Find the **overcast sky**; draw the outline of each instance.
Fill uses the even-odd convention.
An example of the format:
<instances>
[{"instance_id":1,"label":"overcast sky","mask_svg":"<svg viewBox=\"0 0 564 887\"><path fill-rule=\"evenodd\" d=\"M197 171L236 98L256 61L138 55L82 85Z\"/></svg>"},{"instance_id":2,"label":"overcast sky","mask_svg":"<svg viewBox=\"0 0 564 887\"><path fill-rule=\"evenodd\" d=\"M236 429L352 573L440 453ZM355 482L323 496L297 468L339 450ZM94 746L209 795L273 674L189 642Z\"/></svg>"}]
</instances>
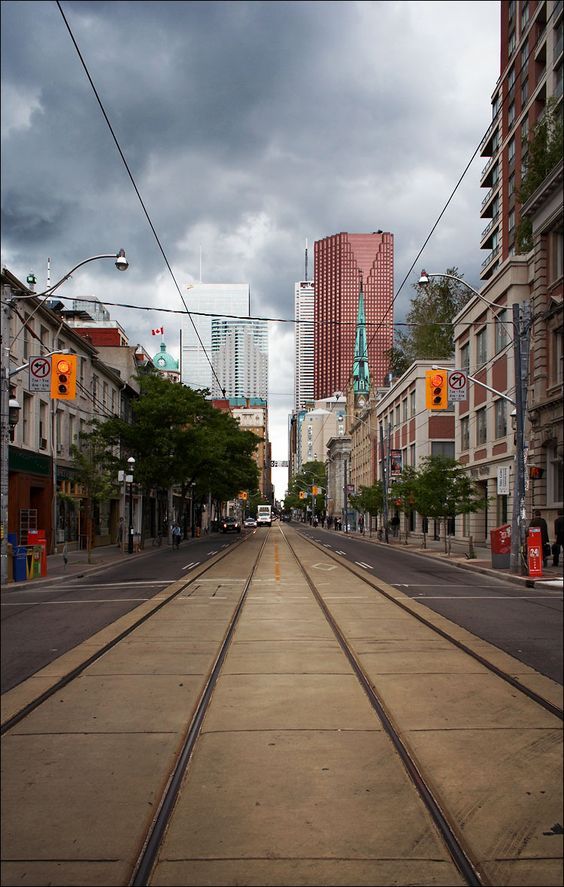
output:
<instances>
[{"instance_id":1,"label":"overcast sky","mask_svg":"<svg viewBox=\"0 0 564 887\"><path fill-rule=\"evenodd\" d=\"M392 231L395 239L395 290L396 294L491 121L491 96L499 75L499 2L180 2L62 2L61 6L186 302L189 306L188 282L201 278L206 282L250 282L253 315L293 319L293 283L303 278L305 239L309 239L311 273L314 240L339 232ZM106 123L57 3L4 0L2 7L2 264L22 280L33 270L39 291L47 286L47 258L51 257L51 284L84 258L125 248L131 266L127 274L117 274L111 261L93 261L60 288L60 296L97 296L101 301L134 304L139 309L109 308L131 339L155 354L161 342L150 331L164 325L168 350L178 357L180 318L158 308L185 308ZM421 266L436 272L455 265L472 286L479 287L482 231L480 173L487 160L477 155L395 303L395 321L404 319ZM294 325L273 322L270 326L270 432L275 460L287 459L287 422L293 399ZM278 499L287 488L285 468L272 470Z\"/></svg>"}]
</instances>

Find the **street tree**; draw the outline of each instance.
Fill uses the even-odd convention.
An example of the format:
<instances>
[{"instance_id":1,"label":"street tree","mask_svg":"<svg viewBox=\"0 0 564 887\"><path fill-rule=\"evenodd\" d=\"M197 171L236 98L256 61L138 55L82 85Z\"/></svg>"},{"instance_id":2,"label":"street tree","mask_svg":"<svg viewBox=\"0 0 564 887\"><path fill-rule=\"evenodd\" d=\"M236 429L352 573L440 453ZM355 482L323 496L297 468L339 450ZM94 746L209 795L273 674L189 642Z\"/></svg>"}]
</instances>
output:
<instances>
[{"instance_id":1,"label":"street tree","mask_svg":"<svg viewBox=\"0 0 564 887\"><path fill-rule=\"evenodd\" d=\"M93 525L96 509L101 502L109 499L117 493L117 473L119 461L114 448L110 445L95 423L91 423L90 431L81 433L79 445L71 444L71 456L74 478L81 488L84 506L84 514L87 555L87 562L91 564Z\"/></svg>"},{"instance_id":2,"label":"street tree","mask_svg":"<svg viewBox=\"0 0 564 887\"><path fill-rule=\"evenodd\" d=\"M438 361L450 359L454 354L454 344L452 320L469 299L468 287L446 277L434 278L427 285L414 284L415 295L411 302L411 307L406 317L407 332L397 329L393 346L387 353L390 370L394 376L401 376L415 360L433 359ZM457 268L448 268L446 273L458 277L462 277Z\"/></svg>"},{"instance_id":3,"label":"street tree","mask_svg":"<svg viewBox=\"0 0 564 887\"><path fill-rule=\"evenodd\" d=\"M395 506L405 517L404 525L405 527L405 543L408 544L409 529L409 517L415 508L418 479L418 473L416 468L412 466L404 466L401 475L393 481L391 497Z\"/></svg>"},{"instance_id":4,"label":"street tree","mask_svg":"<svg viewBox=\"0 0 564 887\"><path fill-rule=\"evenodd\" d=\"M412 493L414 506L421 516L443 522L445 552L447 552L447 520L462 514L475 513L486 508L488 502L487 498L482 497L476 484L458 461L441 456L429 456L422 459L413 486ZM424 534L424 547L426 547L426 534Z\"/></svg>"},{"instance_id":5,"label":"street tree","mask_svg":"<svg viewBox=\"0 0 564 887\"><path fill-rule=\"evenodd\" d=\"M358 493L349 495L349 502L355 510L361 513L368 513L373 518L377 518L377 516L383 512L384 500L384 491L382 481L378 481L369 486L360 486Z\"/></svg>"}]
</instances>

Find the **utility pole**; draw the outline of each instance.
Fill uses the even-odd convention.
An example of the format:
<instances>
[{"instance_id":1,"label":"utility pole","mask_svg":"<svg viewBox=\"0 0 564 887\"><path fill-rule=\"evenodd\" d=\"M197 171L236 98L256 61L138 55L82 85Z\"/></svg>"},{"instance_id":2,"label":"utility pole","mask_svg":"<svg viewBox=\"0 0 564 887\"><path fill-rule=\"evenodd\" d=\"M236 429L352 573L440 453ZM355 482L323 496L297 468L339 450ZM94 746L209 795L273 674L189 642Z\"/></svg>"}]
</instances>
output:
<instances>
[{"instance_id":1,"label":"utility pole","mask_svg":"<svg viewBox=\"0 0 564 887\"><path fill-rule=\"evenodd\" d=\"M1 582L4 587L8 578L8 509L9 477L9 450L10 436L9 413L9 389L10 327L10 310L3 293L2 318L1 353L0 357L1 369L0 383L1 387L1 460L0 497L1 525L0 529L1 555Z\"/></svg>"},{"instance_id":2,"label":"utility pole","mask_svg":"<svg viewBox=\"0 0 564 887\"><path fill-rule=\"evenodd\" d=\"M525 421L530 334L530 307L528 302L522 305L516 304L512 305L514 334L515 396L516 444L511 543L511 572L527 575L528 571L524 553L526 540L525 489L525 449Z\"/></svg>"}]
</instances>

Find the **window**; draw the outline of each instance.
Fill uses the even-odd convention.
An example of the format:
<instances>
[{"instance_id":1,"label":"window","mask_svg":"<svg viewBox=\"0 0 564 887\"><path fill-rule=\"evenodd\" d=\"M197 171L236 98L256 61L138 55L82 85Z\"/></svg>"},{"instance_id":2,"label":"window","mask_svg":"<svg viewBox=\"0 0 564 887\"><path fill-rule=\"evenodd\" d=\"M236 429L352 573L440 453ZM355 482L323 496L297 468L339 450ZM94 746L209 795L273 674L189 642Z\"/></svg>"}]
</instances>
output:
<instances>
[{"instance_id":1,"label":"window","mask_svg":"<svg viewBox=\"0 0 564 887\"><path fill-rule=\"evenodd\" d=\"M515 139L516 138L512 137L508 145L508 162L512 162L514 160L515 156Z\"/></svg>"},{"instance_id":2,"label":"window","mask_svg":"<svg viewBox=\"0 0 564 887\"><path fill-rule=\"evenodd\" d=\"M515 211L511 210L508 215L508 229L510 232L514 229L515 225Z\"/></svg>"},{"instance_id":3,"label":"window","mask_svg":"<svg viewBox=\"0 0 564 887\"><path fill-rule=\"evenodd\" d=\"M528 0L524 2L521 9L521 29L524 30L529 22L530 13Z\"/></svg>"},{"instance_id":4,"label":"window","mask_svg":"<svg viewBox=\"0 0 564 887\"><path fill-rule=\"evenodd\" d=\"M453 459L455 458L455 446L454 441L431 441L431 456L442 456L446 458Z\"/></svg>"},{"instance_id":5,"label":"window","mask_svg":"<svg viewBox=\"0 0 564 887\"><path fill-rule=\"evenodd\" d=\"M549 240L549 282L553 283L560 279L563 275L564 243L564 233L560 231L551 234Z\"/></svg>"},{"instance_id":6,"label":"window","mask_svg":"<svg viewBox=\"0 0 564 887\"><path fill-rule=\"evenodd\" d=\"M416 393L417 392L413 391L410 394L410 417L414 417L416 413Z\"/></svg>"},{"instance_id":7,"label":"window","mask_svg":"<svg viewBox=\"0 0 564 887\"><path fill-rule=\"evenodd\" d=\"M408 418L408 401L406 397L402 402L402 422L406 422Z\"/></svg>"},{"instance_id":8,"label":"window","mask_svg":"<svg viewBox=\"0 0 564 887\"><path fill-rule=\"evenodd\" d=\"M508 125L510 128L513 124L515 119L515 103L513 102L509 105L508 112Z\"/></svg>"},{"instance_id":9,"label":"window","mask_svg":"<svg viewBox=\"0 0 564 887\"><path fill-rule=\"evenodd\" d=\"M564 358L563 345L564 337L562 329L557 329L552 332L551 340L550 371L550 380L551 384L561 384L564 380Z\"/></svg>"},{"instance_id":10,"label":"window","mask_svg":"<svg viewBox=\"0 0 564 887\"><path fill-rule=\"evenodd\" d=\"M507 436L507 401L500 399L495 402L495 438L502 438Z\"/></svg>"},{"instance_id":11,"label":"window","mask_svg":"<svg viewBox=\"0 0 564 887\"><path fill-rule=\"evenodd\" d=\"M416 446L415 444L411 444L409 449L410 451L410 465L414 467L415 467L416 461L415 463L416 455Z\"/></svg>"},{"instance_id":12,"label":"window","mask_svg":"<svg viewBox=\"0 0 564 887\"><path fill-rule=\"evenodd\" d=\"M469 343L467 343L461 347L460 352L461 369L469 373L470 367L470 348Z\"/></svg>"},{"instance_id":13,"label":"window","mask_svg":"<svg viewBox=\"0 0 564 887\"><path fill-rule=\"evenodd\" d=\"M516 76L515 67L513 66L509 72L508 77L508 87L510 90L513 85L514 85Z\"/></svg>"},{"instance_id":14,"label":"window","mask_svg":"<svg viewBox=\"0 0 564 887\"><path fill-rule=\"evenodd\" d=\"M461 451L466 451L470 449L469 421L469 417L463 417L460 422Z\"/></svg>"},{"instance_id":15,"label":"window","mask_svg":"<svg viewBox=\"0 0 564 887\"><path fill-rule=\"evenodd\" d=\"M23 335L23 357L26 362L31 355L30 344L30 334L31 324L29 319L30 315L26 314L24 318Z\"/></svg>"},{"instance_id":16,"label":"window","mask_svg":"<svg viewBox=\"0 0 564 887\"><path fill-rule=\"evenodd\" d=\"M528 99L528 78L526 78L522 81L521 90L521 106L523 109Z\"/></svg>"},{"instance_id":17,"label":"window","mask_svg":"<svg viewBox=\"0 0 564 887\"><path fill-rule=\"evenodd\" d=\"M476 352L477 368L482 367L487 361L487 328L483 328L476 336Z\"/></svg>"},{"instance_id":18,"label":"window","mask_svg":"<svg viewBox=\"0 0 564 887\"><path fill-rule=\"evenodd\" d=\"M47 449L48 442L47 437L48 432L47 413L47 405L41 401L40 406L39 429L39 444L38 449Z\"/></svg>"},{"instance_id":19,"label":"window","mask_svg":"<svg viewBox=\"0 0 564 887\"><path fill-rule=\"evenodd\" d=\"M23 443L29 445L31 442L31 430L32 408L32 396L24 392L23 403L23 439Z\"/></svg>"},{"instance_id":20,"label":"window","mask_svg":"<svg viewBox=\"0 0 564 887\"><path fill-rule=\"evenodd\" d=\"M495 317L495 352L496 354L505 348L508 340L507 329L507 311L504 307Z\"/></svg>"},{"instance_id":21,"label":"window","mask_svg":"<svg viewBox=\"0 0 564 887\"><path fill-rule=\"evenodd\" d=\"M514 30L513 30L509 37L508 46L508 53L510 58L515 50L516 46L516 34Z\"/></svg>"},{"instance_id":22,"label":"window","mask_svg":"<svg viewBox=\"0 0 564 887\"><path fill-rule=\"evenodd\" d=\"M486 409L484 408L476 412L476 444L479 446L485 444L487 440L487 424Z\"/></svg>"},{"instance_id":23,"label":"window","mask_svg":"<svg viewBox=\"0 0 564 887\"><path fill-rule=\"evenodd\" d=\"M547 450L547 505L554 507L562 507L564 498L564 465L562 457L559 457L556 448L551 448Z\"/></svg>"},{"instance_id":24,"label":"window","mask_svg":"<svg viewBox=\"0 0 564 887\"><path fill-rule=\"evenodd\" d=\"M514 195L515 191L515 174L513 173L512 172L508 179L508 196Z\"/></svg>"}]
</instances>

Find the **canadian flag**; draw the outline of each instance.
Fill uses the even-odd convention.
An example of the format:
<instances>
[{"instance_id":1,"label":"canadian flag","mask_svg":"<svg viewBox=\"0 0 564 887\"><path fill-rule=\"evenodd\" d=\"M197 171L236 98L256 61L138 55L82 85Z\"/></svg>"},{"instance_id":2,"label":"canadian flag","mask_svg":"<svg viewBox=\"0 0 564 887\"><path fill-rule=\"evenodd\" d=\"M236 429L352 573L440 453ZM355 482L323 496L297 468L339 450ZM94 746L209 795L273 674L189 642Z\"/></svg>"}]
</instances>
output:
<instances>
[{"instance_id":1,"label":"canadian flag","mask_svg":"<svg viewBox=\"0 0 564 887\"><path fill-rule=\"evenodd\" d=\"M152 329L152 335L155 335L164 334L164 327L160 327L162 328Z\"/></svg>"}]
</instances>

